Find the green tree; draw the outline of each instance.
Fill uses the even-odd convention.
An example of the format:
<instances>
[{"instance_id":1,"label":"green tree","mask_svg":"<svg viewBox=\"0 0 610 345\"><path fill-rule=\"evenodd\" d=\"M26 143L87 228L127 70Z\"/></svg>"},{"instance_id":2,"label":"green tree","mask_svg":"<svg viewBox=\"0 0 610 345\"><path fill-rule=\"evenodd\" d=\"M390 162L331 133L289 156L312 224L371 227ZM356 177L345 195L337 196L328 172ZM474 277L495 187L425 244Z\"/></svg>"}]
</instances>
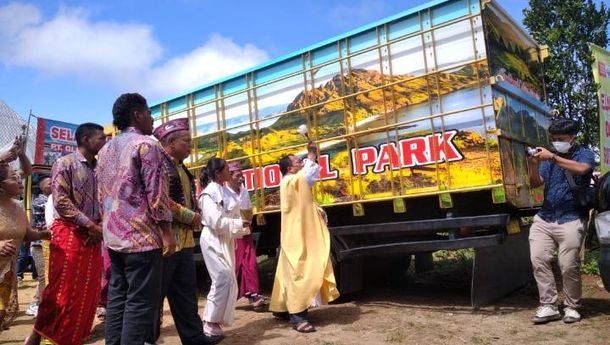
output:
<instances>
[{"instance_id":1,"label":"green tree","mask_svg":"<svg viewBox=\"0 0 610 345\"><path fill-rule=\"evenodd\" d=\"M532 36L539 42L548 46L549 50L549 56L544 63L547 98L549 106L558 110L560 116L570 118L578 122L582 131L581 143L590 146L598 146L599 130L597 86L594 82L591 67L593 60L588 44L590 42L605 48L609 43L607 28L610 18L610 11L602 1L598 7L593 0L529 0L530 8L524 10L524 23Z\"/></svg>"}]
</instances>

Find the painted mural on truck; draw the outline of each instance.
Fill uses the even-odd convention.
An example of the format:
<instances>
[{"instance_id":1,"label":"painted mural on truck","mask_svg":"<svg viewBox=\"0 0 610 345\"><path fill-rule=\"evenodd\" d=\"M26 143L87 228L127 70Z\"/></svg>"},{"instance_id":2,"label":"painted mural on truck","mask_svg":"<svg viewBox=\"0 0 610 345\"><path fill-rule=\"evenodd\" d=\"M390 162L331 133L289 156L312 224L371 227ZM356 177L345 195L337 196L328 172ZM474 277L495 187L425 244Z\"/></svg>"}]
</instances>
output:
<instances>
[{"instance_id":1,"label":"painted mural on truck","mask_svg":"<svg viewBox=\"0 0 610 345\"><path fill-rule=\"evenodd\" d=\"M308 139L296 130L305 123L310 138L318 142L321 152L319 162L322 167L320 182L315 185L316 201L324 205L491 188L504 184L490 70L482 17L477 2L451 1L428 10L413 13L301 52L169 101L152 108L160 121L188 116L192 119L192 132L196 149L188 164L195 169L205 164L210 157L219 156L241 163L257 212L277 209L279 205L279 185L281 178L277 161L288 153L304 155Z\"/></svg>"}]
</instances>

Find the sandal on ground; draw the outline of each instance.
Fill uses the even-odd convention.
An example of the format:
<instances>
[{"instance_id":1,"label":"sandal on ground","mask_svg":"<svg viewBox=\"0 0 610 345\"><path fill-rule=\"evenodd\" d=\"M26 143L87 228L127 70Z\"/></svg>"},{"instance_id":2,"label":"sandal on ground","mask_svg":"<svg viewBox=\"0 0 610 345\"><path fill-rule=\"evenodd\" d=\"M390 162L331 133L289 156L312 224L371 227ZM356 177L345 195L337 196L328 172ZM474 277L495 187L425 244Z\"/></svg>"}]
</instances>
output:
<instances>
[{"instance_id":1,"label":"sandal on ground","mask_svg":"<svg viewBox=\"0 0 610 345\"><path fill-rule=\"evenodd\" d=\"M316 330L314 326L308 321L303 321L293 326L293 329L301 333L308 333L315 332Z\"/></svg>"},{"instance_id":2,"label":"sandal on ground","mask_svg":"<svg viewBox=\"0 0 610 345\"><path fill-rule=\"evenodd\" d=\"M213 338L220 337L224 337L223 331L222 330L219 325L214 326L212 325L214 324L205 322L203 327L204 333L207 337Z\"/></svg>"},{"instance_id":3,"label":"sandal on ground","mask_svg":"<svg viewBox=\"0 0 610 345\"><path fill-rule=\"evenodd\" d=\"M254 312L264 312L268 311L269 304L269 300L266 298L262 296L259 296L261 297L252 304Z\"/></svg>"}]
</instances>

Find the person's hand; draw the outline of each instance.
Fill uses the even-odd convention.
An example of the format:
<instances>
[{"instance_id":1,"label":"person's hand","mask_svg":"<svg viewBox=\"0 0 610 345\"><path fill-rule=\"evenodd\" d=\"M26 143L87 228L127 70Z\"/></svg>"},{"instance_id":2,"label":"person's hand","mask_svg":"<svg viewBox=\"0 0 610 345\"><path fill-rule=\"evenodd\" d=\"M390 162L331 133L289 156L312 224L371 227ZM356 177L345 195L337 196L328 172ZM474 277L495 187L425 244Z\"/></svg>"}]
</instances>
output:
<instances>
[{"instance_id":1,"label":"person's hand","mask_svg":"<svg viewBox=\"0 0 610 345\"><path fill-rule=\"evenodd\" d=\"M547 149L543 147L537 147L538 152L532 156L540 160L545 161L553 159L554 155L555 157L557 155L551 152Z\"/></svg>"},{"instance_id":2,"label":"person's hand","mask_svg":"<svg viewBox=\"0 0 610 345\"><path fill-rule=\"evenodd\" d=\"M96 245L102 241L102 228L97 224L93 222L91 222L85 227L87 232L87 237L85 240L85 245L95 246Z\"/></svg>"},{"instance_id":3,"label":"person's hand","mask_svg":"<svg viewBox=\"0 0 610 345\"><path fill-rule=\"evenodd\" d=\"M2 161L7 162L11 162L17 159L18 154L20 150L20 138L16 137L10 149L6 152L2 158Z\"/></svg>"},{"instance_id":4,"label":"person's hand","mask_svg":"<svg viewBox=\"0 0 610 345\"><path fill-rule=\"evenodd\" d=\"M170 229L170 231L164 231L162 232L163 252L163 256L166 257L173 255L176 249L176 242L175 238L173 234Z\"/></svg>"},{"instance_id":5,"label":"person's hand","mask_svg":"<svg viewBox=\"0 0 610 345\"><path fill-rule=\"evenodd\" d=\"M202 217L200 213L195 213L195 215L191 224L191 227L195 230L201 230L202 226Z\"/></svg>"},{"instance_id":6,"label":"person's hand","mask_svg":"<svg viewBox=\"0 0 610 345\"><path fill-rule=\"evenodd\" d=\"M17 251L17 247L13 240L4 240L0 241L0 257L10 257L16 255Z\"/></svg>"},{"instance_id":7,"label":"person's hand","mask_svg":"<svg viewBox=\"0 0 610 345\"><path fill-rule=\"evenodd\" d=\"M309 153L312 153L316 155L318 154L318 147L316 143L312 141L310 141L307 145L307 149Z\"/></svg>"},{"instance_id":8,"label":"person's hand","mask_svg":"<svg viewBox=\"0 0 610 345\"><path fill-rule=\"evenodd\" d=\"M16 155L20 157L23 156L25 156L25 147L26 142L25 137L18 137L15 139L15 143L14 145L16 148Z\"/></svg>"},{"instance_id":9,"label":"person's hand","mask_svg":"<svg viewBox=\"0 0 610 345\"><path fill-rule=\"evenodd\" d=\"M41 240L50 240L51 238L51 232L48 230L39 230L39 233L38 231Z\"/></svg>"},{"instance_id":10,"label":"person's hand","mask_svg":"<svg viewBox=\"0 0 610 345\"><path fill-rule=\"evenodd\" d=\"M252 231L250 226L244 226L244 232L243 236L251 235Z\"/></svg>"}]
</instances>

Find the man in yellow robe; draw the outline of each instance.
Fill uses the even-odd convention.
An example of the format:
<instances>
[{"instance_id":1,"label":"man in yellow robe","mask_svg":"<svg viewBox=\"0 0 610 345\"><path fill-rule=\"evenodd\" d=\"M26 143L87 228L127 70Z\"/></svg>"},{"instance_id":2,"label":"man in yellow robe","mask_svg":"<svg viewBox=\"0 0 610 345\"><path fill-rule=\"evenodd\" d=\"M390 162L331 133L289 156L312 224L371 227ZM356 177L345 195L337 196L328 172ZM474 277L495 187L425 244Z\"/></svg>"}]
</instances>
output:
<instances>
[{"instance_id":1,"label":"man in yellow robe","mask_svg":"<svg viewBox=\"0 0 610 345\"><path fill-rule=\"evenodd\" d=\"M332 301L339 297L330 257L330 235L326 224L324 212L315 204L312 187L319 177L320 167L316 162L318 148L312 141L308 146L308 157L303 161L295 155L288 155L282 158L279 163L283 177L280 187L281 227L280 251L269 310L274 311L274 316L289 319L295 330L306 333L316 331L308 319L307 312L308 308Z\"/></svg>"}]
</instances>

